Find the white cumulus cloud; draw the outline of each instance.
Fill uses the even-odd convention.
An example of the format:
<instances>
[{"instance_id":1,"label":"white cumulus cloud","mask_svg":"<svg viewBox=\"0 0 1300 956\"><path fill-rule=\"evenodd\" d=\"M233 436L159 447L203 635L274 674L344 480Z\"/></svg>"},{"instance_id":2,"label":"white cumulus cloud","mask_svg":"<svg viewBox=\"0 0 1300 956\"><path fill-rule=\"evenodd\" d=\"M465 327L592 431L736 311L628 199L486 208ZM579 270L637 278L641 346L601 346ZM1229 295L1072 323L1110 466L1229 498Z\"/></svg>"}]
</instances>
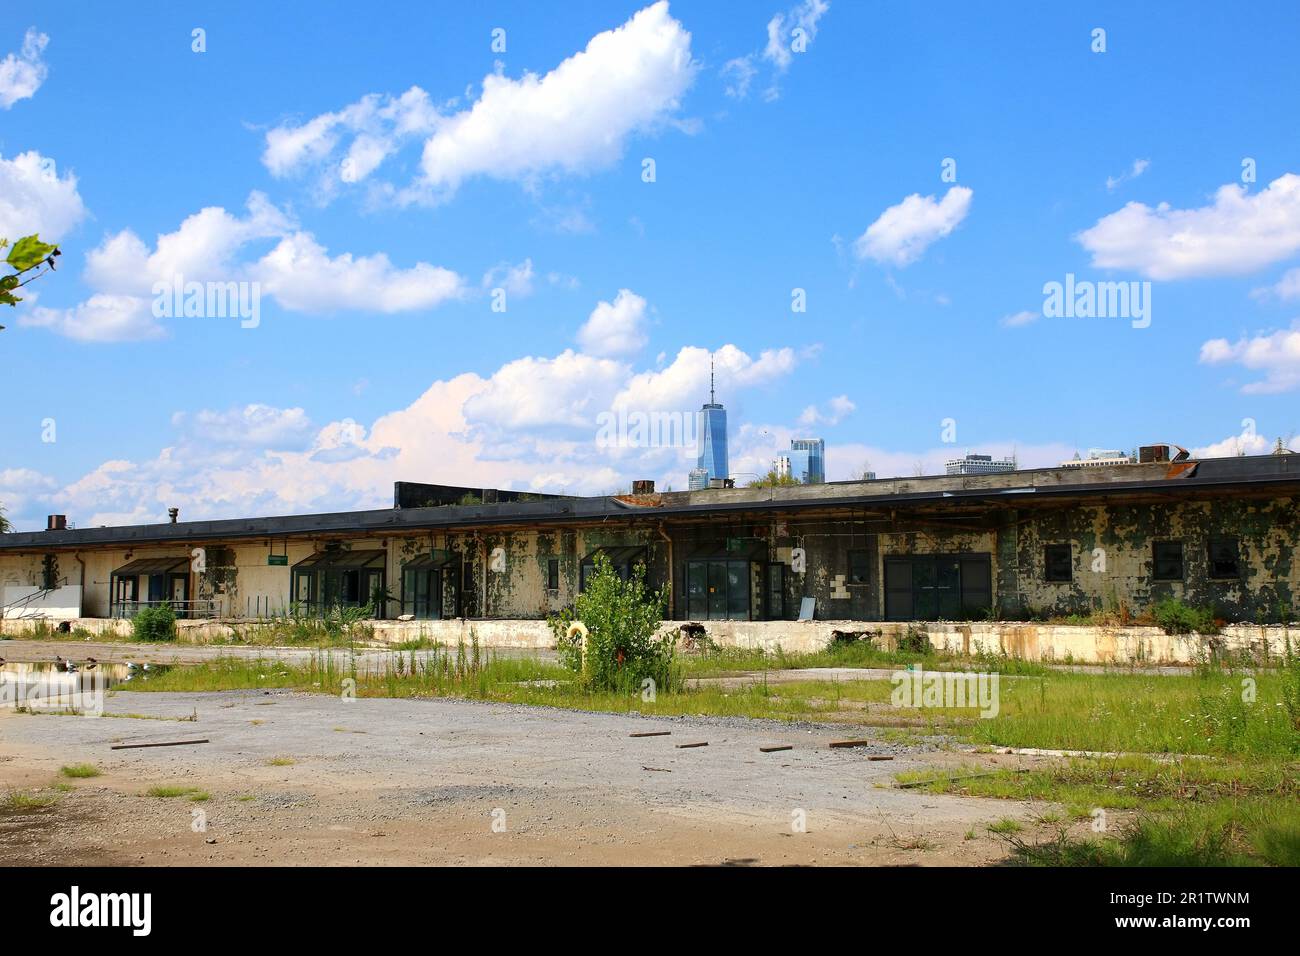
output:
<instances>
[{"instance_id":1,"label":"white cumulus cloud","mask_svg":"<svg viewBox=\"0 0 1300 956\"><path fill-rule=\"evenodd\" d=\"M253 192L242 216L220 207L207 207L186 218L175 231L158 236L153 249L129 228L108 236L87 255L84 279L95 292L81 304L63 310L36 306L20 319L20 324L49 328L73 340L101 342L149 339L166 335L163 320L154 316L154 288L186 283L251 282L286 310L323 315L342 310L393 313L428 309L466 294L468 284L455 272L420 261L408 268L396 267L384 253L331 255L310 233L298 229L294 221L260 193ZM250 246L271 239L279 242L259 259L250 255Z\"/></svg>"},{"instance_id":2,"label":"white cumulus cloud","mask_svg":"<svg viewBox=\"0 0 1300 956\"><path fill-rule=\"evenodd\" d=\"M882 264L904 267L918 260L932 243L949 235L967 217L974 192L969 187L952 186L940 201L934 195L923 197L915 193L883 212L854 243L854 252L859 259L871 259Z\"/></svg>"},{"instance_id":3,"label":"white cumulus cloud","mask_svg":"<svg viewBox=\"0 0 1300 956\"><path fill-rule=\"evenodd\" d=\"M409 140L424 140L418 181L400 189L386 187L385 194L399 202L431 202L452 194L463 181L479 176L528 182L551 173L580 174L607 167L622 156L629 136L671 124L698 68L691 58L690 35L670 14L667 0L661 0L634 14L625 24L592 37L585 49L572 55L544 74L528 72L516 79L495 72L484 77L479 97L470 106L456 111L454 101L436 106L418 86L397 98L371 94L337 112L326 113L299 124L283 124L268 132L262 162L273 175L286 176L314 166L322 170L321 193L327 196L342 183L360 183Z\"/></svg>"},{"instance_id":4,"label":"white cumulus cloud","mask_svg":"<svg viewBox=\"0 0 1300 956\"><path fill-rule=\"evenodd\" d=\"M1153 208L1135 201L1108 215L1075 237L1091 255L1094 267L1133 271L1155 280L1248 274L1300 252L1300 174L1286 173L1253 195L1240 183L1221 186L1210 205L1189 209L1176 209L1164 202Z\"/></svg>"},{"instance_id":5,"label":"white cumulus cloud","mask_svg":"<svg viewBox=\"0 0 1300 956\"><path fill-rule=\"evenodd\" d=\"M0 238L8 238L11 242L23 236L38 233L48 242L59 242L85 217L86 211L78 191L76 177L70 173L59 175L55 162L35 151L27 151L7 160L0 154Z\"/></svg>"},{"instance_id":6,"label":"white cumulus cloud","mask_svg":"<svg viewBox=\"0 0 1300 956\"><path fill-rule=\"evenodd\" d=\"M29 27L25 34L19 53L10 53L0 61L0 109L8 110L21 100L33 97L48 75L48 68L41 56L49 42L49 36Z\"/></svg>"},{"instance_id":7,"label":"white cumulus cloud","mask_svg":"<svg viewBox=\"0 0 1300 956\"><path fill-rule=\"evenodd\" d=\"M633 354L641 349L647 340L644 330L645 315L647 304L645 299L627 289L621 289L612 303L604 301L599 302L579 331L577 339L584 352L599 356L616 356Z\"/></svg>"},{"instance_id":8,"label":"white cumulus cloud","mask_svg":"<svg viewBox=\"0 0 1300 956\"><path fill-rule=\"evenodd\" d=\"M1281 330L1241 338L1234 343L1222 338L1210 340L1203 344L1200 351L1200 362L1207 364L1237 364L1250 371L1263 374L1264 378L1245 384L1240 390L1247 394L1268 394L1285 392L1300 387L1300 321L1287 330Z\"/></svg>"}]
</instances>

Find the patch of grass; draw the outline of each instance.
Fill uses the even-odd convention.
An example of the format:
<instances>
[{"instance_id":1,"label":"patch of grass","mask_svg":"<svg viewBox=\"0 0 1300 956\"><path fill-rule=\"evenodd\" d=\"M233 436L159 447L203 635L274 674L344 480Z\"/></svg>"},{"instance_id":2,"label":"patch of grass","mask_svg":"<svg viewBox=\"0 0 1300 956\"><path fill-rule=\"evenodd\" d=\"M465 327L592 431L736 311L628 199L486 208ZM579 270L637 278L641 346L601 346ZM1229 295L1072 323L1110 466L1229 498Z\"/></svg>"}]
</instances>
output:
<instances>
[{"instance_id":1,"label":"patch of grass","mask_svg":"<svg viewBox=\"0 0 1300 956\"><path fill-rule=\"evenodd\" d=\"M101 775L102 771L93 765L85 763L80 764L68 765L61 767L60 772L63 776L70 778L93 778Z\"/></svg>"},{"instance_id":2,"label":"patch of grass","mask_svg":"<svg viewBox=\"0 0 1300 956\"><path fill-rule=\"evenodd\" d=\"M1051 811L1039 821L1054 826L1054 836L1044 841L1018 837L1016 830L988 828L1006 839L1017 861L1038 865L1191 866L1300 865L1300 767L1286 760L1194 759L1162 762L1139 756L1106 759L1082 758L1025 773L1002 770L981 773L973 764L951 771L915 771L897 775L901 783L923 781L930 792L1064 803L1069 820L1054 820ZM1071 825L1092 820L1098 811L1132 811L1132 819L1098 835L1081 837L1071 831Z\"/></svg>"},{"instance_id":3,"label":"patch of grass","mask_svg":"<svg viewBox=\"0 0 1300 956\"><path fill-rule=\"evenodd\" d=\"M1258 866L1263 865L1294 867L1300 865L1300 807L1293 802L1269 801L1219 801L1206 805L1191 805L1166 814L1142 813L1112 836L1077 837L1061 827L1050 840L1035 843L1017 839L1008 840L1015 856L1022 864L1051 866L1196 867Z\"/></svg>"},{"instance_id":4,"label":"patch of grass","mask_svg":"<svg viewBox=\"0 0 1300 956\"><path fill-rule=\"evenodd\" d=\"M197 787L177 786L156 786L149 789L145 794L149 796L168 799L202 793Z\"/></svg>"},{"instance_id":5,"label":"patch of grass","mask_svg":"<svg viewBox=\"0 0 1300 956\"><path fill-rule=\"evenodd\" d=\"M0 809L16 812L27 812L51 807L58 798L22 791L10 790L0 802Z\"/></svg>"},{"instance_id":6,"label":"patch of grass","mask_svg":"<svg viewBox=\"0 0 1300 956\"><path fill-rule=\"evenodd\" d=\"M1285 669L1259 670L1248 676L1254 682L1256 698L1248 704L1244 694L1246 676L1229 672L1206 672L1184 675L1147 675L1127 673L1055 673L1043 677L1000 681L1000 711L991 719L966 720L963 737L971 742L1020 747L1134 753L1244 755L1279 757L1300 754L1300 729L1283 704L1289 671Z\"/></svg>"},{"instance_id":7,"label":"patch of grass","mask_svg":"<svg viewBox=\"0 0 1300 956\"><path fill-rule=\"evenodd\" d=\"M824 650L804 653L788 653L778 646L773 652L758 648L726 648L713 645L703 654L679 656L685 677L724 676L744 671L818 668L822 667L899 668L919 663L927 670L960 670L971 669L1009 674L1049 674L1051 669L1039 663L982 651L970 656L950 655L931 650L909 649L890 650L878 646L868 639L833 642Z\"/></svg>"},{"instance_id":8,"label":"patch of grass","mask_svg":"<svg viewBox=\"0 0 1300 956\"><path fill-rule=\"evenodd\" d=\"M194 792L189 795L189 800L192 802L205 802L210 800L210 794L206 791L199 790Z\"/></svg>"},{"instance_id":9,"label":"patch of grass","mask_svg":"<svg viewBox=\"0 0 1300 956\"><path fill-rule=\"evenodd\" d=\"M1011 818L1004 818L996 822L987 826L986 829L991 833L1002 835L1014 834L1023 831L1023 826L1019 822Z\"/></svg>"},{"instance_id":10,"label":"patch of grass","mask_svg":"<svg viewBox=\"0 0 1300 956\"><path fill-rule=\"evenodd\" d=\"M244 794L236 797L237 802L251 802L257 800L255 795Z\"/></svg>"},{"instance_id":11,"label":"patch of grass","mask_svg":"<svg viewBox=\"0 0 1300 956\"><path fill-rule=\"evenodd\" d=\"M295 759L288 757L274 757L267 761L267 766L280 767L291 766L297 764Z\"/></svg>"},{"instance_id":12,"label":"patch of grass","mask_svg":"<svg viewBox=\"0 0 1300 956\"><path fill-rule=\"evenodd\" d=\"M895 849L910 851L922 851L931 849L935 846L931 840L919 835L901 837L896 835L889 840L889 846Z\"/></svg>"}]
</instances>

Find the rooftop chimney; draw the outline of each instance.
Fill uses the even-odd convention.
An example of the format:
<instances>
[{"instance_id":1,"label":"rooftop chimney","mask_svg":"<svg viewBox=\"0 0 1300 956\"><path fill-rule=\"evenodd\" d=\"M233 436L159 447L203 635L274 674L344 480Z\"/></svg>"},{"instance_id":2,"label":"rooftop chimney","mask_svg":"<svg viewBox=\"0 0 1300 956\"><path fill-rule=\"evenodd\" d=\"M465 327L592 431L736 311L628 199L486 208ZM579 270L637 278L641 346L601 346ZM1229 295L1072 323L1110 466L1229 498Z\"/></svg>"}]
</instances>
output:
<instances>
[{"instance_id":1,"label":"rooftop chimney","mask_svg":"<svg viewBox=\"0 0 1300 956\"><path fill-rule=\"evenodd\" d=\"M66 515L53 514L47 516L47 531L66 530L67 526L67 520Z\"/></svg>"},{"instance_id":2,"label":"rooftop chimney","mask_svg":"<svg viewBox=\"0 0 1300 956\"><path fill-rule=\"evenodd\" d=\"M654 480L646 480L634 480L632 484L632 494L639 495L653 494L655 490L655 484Z\"/></svg>"},{"instance_id":3,"label":"rooftop chimney","mask_svg":"<svg viewBox=\"0 0 1300 956\"><path fill-rule=\"evenodd\" d=\"M168 513L171 524L176 524L178 519L179 509L178 507L168 507Z\"/></svg>"}]
</instances>

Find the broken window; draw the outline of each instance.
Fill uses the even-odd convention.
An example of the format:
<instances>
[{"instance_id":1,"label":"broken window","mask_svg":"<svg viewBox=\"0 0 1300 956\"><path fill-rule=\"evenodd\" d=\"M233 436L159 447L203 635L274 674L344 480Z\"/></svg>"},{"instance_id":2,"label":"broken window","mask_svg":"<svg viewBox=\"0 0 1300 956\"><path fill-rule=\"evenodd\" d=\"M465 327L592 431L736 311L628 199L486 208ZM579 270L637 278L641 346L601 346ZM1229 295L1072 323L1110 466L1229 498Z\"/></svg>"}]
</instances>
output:
<instances>
[{"instance_id":1,"label":"broken window","mask_svg":"<svg viewBox=\"0 0 1300 956\"><path fill-rule=\"evenodd\" d=\"M1211 578L1226 579L1234 579L1240 577L1239 541L1236 537L1219 536L1210 538L1208 542L1208 554L1209 574Z\"/></svg>"},{"instance_id":2,"label":"broken window","mask_svg":"<svg viewBox=\"0 0 1300 956\"><path fill-rule=\"evenodd\" d=\"M1049 544L1044 547L1044 579L1048 582L1070 582L1072 578L1072 555L1070 543L1064 544Z\"/></svg>"},{"instance_id":3,"label":"broken window","mask_svg":"<svg viewBox=\"0 0 1300 956\"><path fill-rule=\"evenodd\" d=\"M552 558L547 561L547 590L558 591L559 587L559 559Z\"/></svg>"},{"instance_id":4,"label":"broken window","mask_svg":"<svg viewBox=\"0 0 1300 956\"><path fill-rule=\"evenodd\" d=\"M1153 579L1160 581L1181 581L1184 577L1183 545L1181 541L1160 541L1153 544Z\"/></svg>"}]
</instances>

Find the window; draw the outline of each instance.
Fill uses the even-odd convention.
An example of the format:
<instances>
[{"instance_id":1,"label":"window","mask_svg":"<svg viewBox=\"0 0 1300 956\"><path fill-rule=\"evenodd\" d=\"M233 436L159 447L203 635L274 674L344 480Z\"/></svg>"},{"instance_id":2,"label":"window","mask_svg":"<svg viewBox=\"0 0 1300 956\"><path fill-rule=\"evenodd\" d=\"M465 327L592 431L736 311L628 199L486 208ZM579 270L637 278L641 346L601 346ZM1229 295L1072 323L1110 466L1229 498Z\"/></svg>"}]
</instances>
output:
<instances>
[{"instance_id":1,"label":"window","mask_svg":"<svg viewBox=\"0 0 1300 956\"><path fill-rule=\"evenodd\" d=\"M1236 537L1211 537L1208 542L1208 554L1209 574L1211 578L1222 579L1234 579L1240 577L1239 543Z\"/></svg>"},{"instance_id":2,"label":"window","mask_svg":"<svg viewBox=\"0 0 1300 956\"><path fill-rule=\"evenodd\" d=\"M547 568L547 589L554 591L558 591L559 587L559 559L548 559Z\"/></svg>"},{"instance_id":3,"label":"window","mask_svg":"<svg viewBox=\"0 0 1300 956\"><path fill-rule=\"evenodd\" d=\"M1183 550L1182 542L1177 541L1167 542L1155 542L1153 548L1153 579L1163 581L1181 581L1184 577Z\"/></svg>"},{"instance_id":4,"label":"window","mask_svg":"<svg viewBox=\"0 0 1300 956\"><path fill-rule=\"evenodd\" d=\"M849 564L849 577L848 584L853 585L865 585L869 583L870 577L870 567L869 552L865 550L852 550L848 552Z\"/></svg>"},{"instance_id":5,"label":"window","mask_svg":"<svg viewBox=\"0 0 1300 956\"><path fill-rule=\"evenodd\" d=\"M1072 578L1072 559L1071 546L1067 544L1049 544L1044 547L1044 580L1050 582L1070 582Z\"/></svg>"}]
</instances>

